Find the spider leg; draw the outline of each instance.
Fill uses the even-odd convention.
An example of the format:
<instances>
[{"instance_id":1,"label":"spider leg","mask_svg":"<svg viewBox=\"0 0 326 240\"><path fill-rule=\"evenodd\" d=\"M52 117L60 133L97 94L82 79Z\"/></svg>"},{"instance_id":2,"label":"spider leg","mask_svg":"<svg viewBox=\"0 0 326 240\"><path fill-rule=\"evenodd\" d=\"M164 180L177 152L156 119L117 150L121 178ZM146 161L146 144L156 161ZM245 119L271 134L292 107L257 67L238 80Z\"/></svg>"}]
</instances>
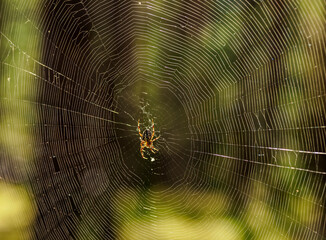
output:
<instances>
[{"instance_id":1,"label":"spider leg","mask_svg":"<svg viewBox=\"0 0 326 240\"><path fill-rule=\"evenodd\" d=\"M157 153L152 150L158 151L160 150L156 149L152 144L151 149L151 150L153 153Z\"/></svg>"},{"instance_id":2,"label":"spider leg","mask_svg":"<svg viewBox=\"0 0 326 240\"><path fill-rule=\"evenodd\" d=\"M143 137L141 133L140 126L140 122L139 124L140 120L138 120L138 128L139 134L141 138Z\"/></svg>"},{"instance_id":3,"label":"spider leg","mask_svg":"<svg viewBox=\"0 0 326 240\"><path fill-rule=\"evenodd\" d=\"M153 148L150 148L153 153L155 154L156 153Z\"/></svg>"},{"instance_id":4,"label":"spider leg","mask_svg":"<svg viewBox=\"0 0 326 240\"><path fill-rule=\"evenodd\" d=\"M159 139L160 137L159 135L158 137L151 141L153 142Z\"/></svg>"},{"instance_id":5,"label":"spider leg","mask_svg":"<svg viewBox=\"0 0 326 240\"><path fill-rule=\"evenodd\" d=\"M154 125L154 121L152 118L152 135L150 141L151 139L151 142L154 137L155 132Z\"/></svg>"},{"instance_id":6,"label":"spider leg","mask_svg":"<svg viewBox=\"0 0 326 240\"><path fill-rule=\"evenodd\" d=\"M147 159L144 155L143 151L145 150L143 150L145 146L143 142L141 142L141 145L140 143L141 147L140 151L143 159Z\"/></svg>"}]
</instances>

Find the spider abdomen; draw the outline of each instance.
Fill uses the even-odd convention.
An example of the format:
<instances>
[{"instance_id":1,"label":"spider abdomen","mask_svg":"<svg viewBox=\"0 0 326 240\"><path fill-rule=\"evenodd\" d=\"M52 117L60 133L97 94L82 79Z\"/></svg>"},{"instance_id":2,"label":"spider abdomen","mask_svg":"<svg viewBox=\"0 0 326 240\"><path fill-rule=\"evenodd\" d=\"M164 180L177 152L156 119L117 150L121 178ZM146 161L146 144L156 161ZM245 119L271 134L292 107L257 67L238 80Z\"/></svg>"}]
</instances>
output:
<instances>
[{"instance_id":1,"label":"spider abdomen","mask_svg":"<svg viewBox=\"0 0 326 240\"><path fill-rule=\"evenodd\" d=\"M143 133L142 140L148 142L150 142L152 136L152 132L148 129L146 129Z\"/></svg>"}]
</instances>

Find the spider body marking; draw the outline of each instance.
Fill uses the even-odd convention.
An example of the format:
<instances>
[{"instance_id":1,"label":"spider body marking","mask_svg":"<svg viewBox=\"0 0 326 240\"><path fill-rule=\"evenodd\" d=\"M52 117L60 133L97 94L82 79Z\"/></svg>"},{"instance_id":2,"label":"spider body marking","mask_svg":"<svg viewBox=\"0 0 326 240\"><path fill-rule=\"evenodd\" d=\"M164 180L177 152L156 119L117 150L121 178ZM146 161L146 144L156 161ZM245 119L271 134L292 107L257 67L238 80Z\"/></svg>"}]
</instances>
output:
<instances>
[{"instance_id":1,"label":"spider body marking","mask_svg":"<svg viewBox=\"0 0 326 240\"><path fill-rule=\"evenodd\" d=\"M153 146L153 142L159 139L160 137L160 136L154 139L155 130L154 127L154 122L152 119L152 131L148 129L144 130L143 134L141 134L140 126L140 122L138 119L138 130L140 137L140 142L141 140L140 147L140 153L141 151L142 158L147 159L144 155L143 150L144 152L144 148L149 148L153 153L157 153L154 151L159 151Z\"/></svg>"},{"instance_id":2,"label":"spider body marking","mask_svg":"<svg viewBox=\"0 0 326 240\"><path fill-rule=\"evenodd\" d=\"M147 129L143 132L142 136L142 140L147 142L149 145L151 140L152 134L152 132L148 129Z\"/></svg>"}]
</instances>

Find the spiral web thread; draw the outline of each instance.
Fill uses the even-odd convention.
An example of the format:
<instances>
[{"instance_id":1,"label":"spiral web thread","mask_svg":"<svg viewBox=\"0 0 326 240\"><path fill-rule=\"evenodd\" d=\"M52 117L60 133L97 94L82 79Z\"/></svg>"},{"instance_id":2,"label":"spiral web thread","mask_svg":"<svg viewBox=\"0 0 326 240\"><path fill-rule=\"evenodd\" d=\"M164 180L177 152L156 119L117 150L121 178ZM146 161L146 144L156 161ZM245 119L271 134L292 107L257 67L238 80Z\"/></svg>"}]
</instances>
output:
<instances>
[{"instance_id":1,"label":"spiral web thread","mask_svg":"<svg viewBox=\"0 0 326 240\"><path fill-rule=\"evenodd\" d=\"M1 6L1 27L0 31L1 67L0 107L2 132L0 180L7 184L22 185L31 200L33 220L27 228L32 239L201 239L311 239L326 239L325 194L326 165L325 132L325 6L323 1L230 1L107 1L101 0L29 1L2 1ZM156 155L145 149L146 160L141 158L137 122L139 118L142 131L151 128L151 120L155 123L156 136L162 136L153 144L160 150Z\"/></svg>"}]
</instances>

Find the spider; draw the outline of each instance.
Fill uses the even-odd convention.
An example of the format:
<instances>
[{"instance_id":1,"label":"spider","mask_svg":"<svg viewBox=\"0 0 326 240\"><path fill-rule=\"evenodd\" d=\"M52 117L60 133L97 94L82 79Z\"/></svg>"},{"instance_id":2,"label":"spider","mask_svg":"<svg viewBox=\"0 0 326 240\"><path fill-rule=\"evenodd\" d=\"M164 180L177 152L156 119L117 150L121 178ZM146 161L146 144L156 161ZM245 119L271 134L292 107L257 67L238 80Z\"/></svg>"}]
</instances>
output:
<instances>
[{"instance_id":1,"label":"spider","mask_svg":"<svg viewBox=\"0 0 326 240\"><path fill-rule=\"evenodd\" d=\"M160 137L160 136L154 139L155 130L154 129L154 122L152 119L152 132L148 129L146 129L141 135L140 124L138 119L138 129L140 137L141 142L140 145L140 151L143 159L147 159L144 155L143 150L144 152L144 148L149 148L153 153L157 153L154 151L158 151L158 149L157 149L153 146L153 142L159 139Z\"/></svg>"}]
</instances>

